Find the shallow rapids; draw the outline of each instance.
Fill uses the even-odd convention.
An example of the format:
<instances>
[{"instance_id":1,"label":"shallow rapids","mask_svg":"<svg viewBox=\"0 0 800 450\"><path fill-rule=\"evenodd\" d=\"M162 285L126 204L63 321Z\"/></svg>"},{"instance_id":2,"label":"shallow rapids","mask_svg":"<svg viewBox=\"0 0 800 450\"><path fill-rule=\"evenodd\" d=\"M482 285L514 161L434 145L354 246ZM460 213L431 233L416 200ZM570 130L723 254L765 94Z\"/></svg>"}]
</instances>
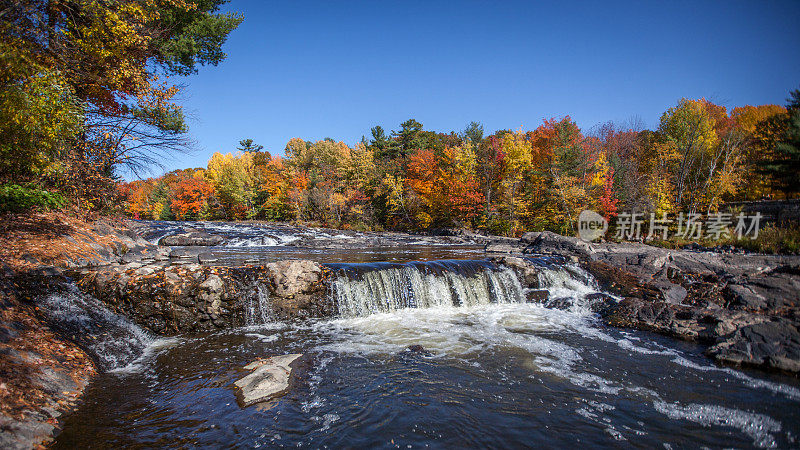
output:
<instances>
[{"instance_id":1,"label":"shallow rapids","mask_svg":"<svg viewBox=\"0 0 800 450\"><path fill-rule=\"evenodd\" d=\"M643 333L631 333L603 327L593 315L545 308L532 303L492 303L469 306L435 306L299 324L274 322L197 337L185 337L168 346L153 350L135 370L105 375L91 388L84 407L70 418L55 447L85 446L116 447L125 445L229 447L296 446L305 447L440 447L473 446L490 447L604 445L627 443L641 446L792 447L800 431L800 387L795 379L716 367L701 355L699 347ZM245 373L240 368L257 357L300 351L311 355L312 362L291 394L271 404L243 409L237 405L231 384ZM408 352L409 345L422 345L424 352Z\"/></svg>"},{"instance_id":2,"label":"shallow rapids","mask_svg":"<svg viewBox=\"0 0 800 450\"><path fill-rule=\"evenodd\" d=\"M601 446L797 448L800 435L800 381L792 377L713 365L702 353L704 347L650 334L606 328L592 311L595 302L613 302L584 270L553 257L529 260L542 269L522 284L513 270L486 260L458 261L451 258L475 258L471 249L396 248L393 254L374 249L319 254L307 248L302 256L325 262L332 271L329 299L338 306L338 318L291 323L275 321L267 286L255 286L246 306L246 326L203 335L188 335L158 340L74 290L46 297L42 305L65 330L83 330L92 341L86 343L106 370L89 388L81 408L66 418L65 428L54 444L56 448L186 447L437 448L492 448ZM290 353L306 353L308 365L299 368L295 385L287 395L269 403L240 408L232 384L248 373L242 367L256 359ZM232 249L245 238L272 245L261 229L230 230ZM283 259L290 254L272 249L247 251L259 259ZM422 262L419 254L448 259Z\"/></svg>"}]
</instances>

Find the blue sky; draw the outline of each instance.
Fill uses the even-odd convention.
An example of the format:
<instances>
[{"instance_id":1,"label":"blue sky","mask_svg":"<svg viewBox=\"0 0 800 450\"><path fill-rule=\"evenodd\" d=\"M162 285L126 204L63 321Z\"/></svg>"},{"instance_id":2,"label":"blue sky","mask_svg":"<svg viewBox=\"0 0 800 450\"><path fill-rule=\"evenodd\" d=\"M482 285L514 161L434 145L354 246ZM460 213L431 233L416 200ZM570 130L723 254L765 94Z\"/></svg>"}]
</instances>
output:
<instances>
[{"instance_id":1,"label":"blue sky","mask_svg":"<svg viewBox=\"0 0 800 450\"><path fill-rule=\"evenodd\" d=\"M165 161L167 169L204 166L213 151L232 152L240 139L250 137L274 154L282 154L286 142L293 137L315 140L330 137L353 145L375 125L398 130L400 122L412 117L436 131L461 130L472 119L483 123L487 132L505 128L534 129L545 118L569 115L585 130L605 121L624 121L638 116L647 127L655 127L662 112L683 97L706 97L730 108L746 104L783 103L789 91L800 85L800 1L595 2L383 1L355 2L233 0L225 9L243 13L245 20L224 45L228 58L220 66L200 68L200 73L181 80L187 87L181 96L197 151Z\"/></svg>"}]
</instances>

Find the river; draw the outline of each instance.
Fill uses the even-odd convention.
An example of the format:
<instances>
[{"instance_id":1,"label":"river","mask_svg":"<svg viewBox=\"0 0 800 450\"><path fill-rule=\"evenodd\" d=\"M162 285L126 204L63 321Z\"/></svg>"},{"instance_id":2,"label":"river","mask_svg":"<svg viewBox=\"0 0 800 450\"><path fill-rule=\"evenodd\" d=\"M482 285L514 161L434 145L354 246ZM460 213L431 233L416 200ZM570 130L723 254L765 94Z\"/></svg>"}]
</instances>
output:
<instances>
[{"instance_id":1,"label":"river","mask_svg":"<svg viewBox=\"0 0 800 450\"><path fill-rule=\"evenodd\" d=\"M253 309L251 325L207 334L155 338L132 324L120 326L139 341L139 352L98 345L98 352L130 352L127 359L107 357L109 365L88 390L81 407L67 418L64 429L54 443L55 448L183 447L231 447L394 448L635 446L646 447L797 447L800 434L800 383L794 377L718 366L703 356L701 346L650 334L605 327L591 309L588 297L598 289L589 275L568 264L549 267L539 277L564 310L528 302L513 272L488 265L475 245L442 247L424 241L387 249L302 249L288 232L260 231L255 225L224 225L228 237L240 237L212 251L234 262L249 258L262 261L300 255L326 263L337 273L328 293L340 312L336 318L291 322L272 319L267 295ZM232 383L248 373L241 368L256 358L298 352L306 355L290 394L269 403L240 408ZM70 290L46 297L53 310L86 307L82 294Z\"/></svg>"}]
</instances>

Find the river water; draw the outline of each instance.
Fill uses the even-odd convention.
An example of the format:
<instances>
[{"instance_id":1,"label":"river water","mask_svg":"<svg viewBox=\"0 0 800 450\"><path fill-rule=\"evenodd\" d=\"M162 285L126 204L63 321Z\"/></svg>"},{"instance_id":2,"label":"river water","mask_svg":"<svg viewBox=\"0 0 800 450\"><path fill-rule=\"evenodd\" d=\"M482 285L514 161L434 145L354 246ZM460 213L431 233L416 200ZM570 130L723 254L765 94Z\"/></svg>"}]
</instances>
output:
<instances>
[{"instance_id":1,"label":"river water","mask_svg":"<svg viewBox=\"0 0 800 450\"><path fill-rule=\"evenodd\" d=\"M496 267L467 253L464 261L331 263L338 274L329 292L341 312L337 318L296 323L272 320L264 304L256 325L201 335L184 335L166 339L142 338L142 356L108 368L89 388L82 406L67 418L64 430L53 445L58 448L180 447L443 448L468 447L573 447L580 445L663 447L797 447L800 436L800 383L793 377L717 366L702 355L703 347L650 334L605 327L591 310L586 296L598 290L591 277L574 267L557 265L547 268L539 277L553 298L567 300L567 311L524 302L524 291L511 271ZM232 383L248 373L241 368L254 359L288 353L304 353L304 361L291 393L271 403L240 408ZM250 252L269 254L275 248L259 246ZM69 303L62 293L49 304ZM393 260L402 259L403 248L395 249ZM408 346L422 346L422 351L410 351Z\"/></svg>"}]
</instances>

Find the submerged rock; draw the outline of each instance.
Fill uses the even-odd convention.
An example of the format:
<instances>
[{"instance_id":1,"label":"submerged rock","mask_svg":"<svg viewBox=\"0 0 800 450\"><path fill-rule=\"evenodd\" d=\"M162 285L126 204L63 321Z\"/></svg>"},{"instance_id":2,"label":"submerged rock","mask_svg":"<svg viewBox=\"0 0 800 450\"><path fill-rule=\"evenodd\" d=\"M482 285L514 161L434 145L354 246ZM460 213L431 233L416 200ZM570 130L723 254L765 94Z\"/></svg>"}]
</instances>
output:
<instances>
[{"instance_id":1,"label":"submerged rock","mask_svg":"<svg viewBox=\"0 0 800 450\"><path fill-rule=\"evenodd\" d=\"M270 400L283 395L289 391L292 373L298 359L304 355L301 354L287 354L256 361L245 366L247 370L255 370L250 374L235 382L235 386L239 389L237 393L240 404L244 407Z\"/></svg>"},{"instance_id":2,"label":"submerged rock","mask_svg":"<svg viewBox=\"0 0 800 450\"><path fill-rule=\"evenodd\" d=\"M549 298L549 291L546 289L525 289L525 298L527 303L541 303L543 304L547 302Z\"/></svg>"},{"instance_id":3,"label":"submerged rock","mask_svg":"<svg viewBox=\"0 0 800 450\"><path fill-rule=\"evenodd\" d=\"M534 289L539 288L539 280L538 275L542 266L538 266L523 258L511 256L491 257L490 260L497 264L511 268L517 275L523 286Z\"/></svg>"}]
</instances>

